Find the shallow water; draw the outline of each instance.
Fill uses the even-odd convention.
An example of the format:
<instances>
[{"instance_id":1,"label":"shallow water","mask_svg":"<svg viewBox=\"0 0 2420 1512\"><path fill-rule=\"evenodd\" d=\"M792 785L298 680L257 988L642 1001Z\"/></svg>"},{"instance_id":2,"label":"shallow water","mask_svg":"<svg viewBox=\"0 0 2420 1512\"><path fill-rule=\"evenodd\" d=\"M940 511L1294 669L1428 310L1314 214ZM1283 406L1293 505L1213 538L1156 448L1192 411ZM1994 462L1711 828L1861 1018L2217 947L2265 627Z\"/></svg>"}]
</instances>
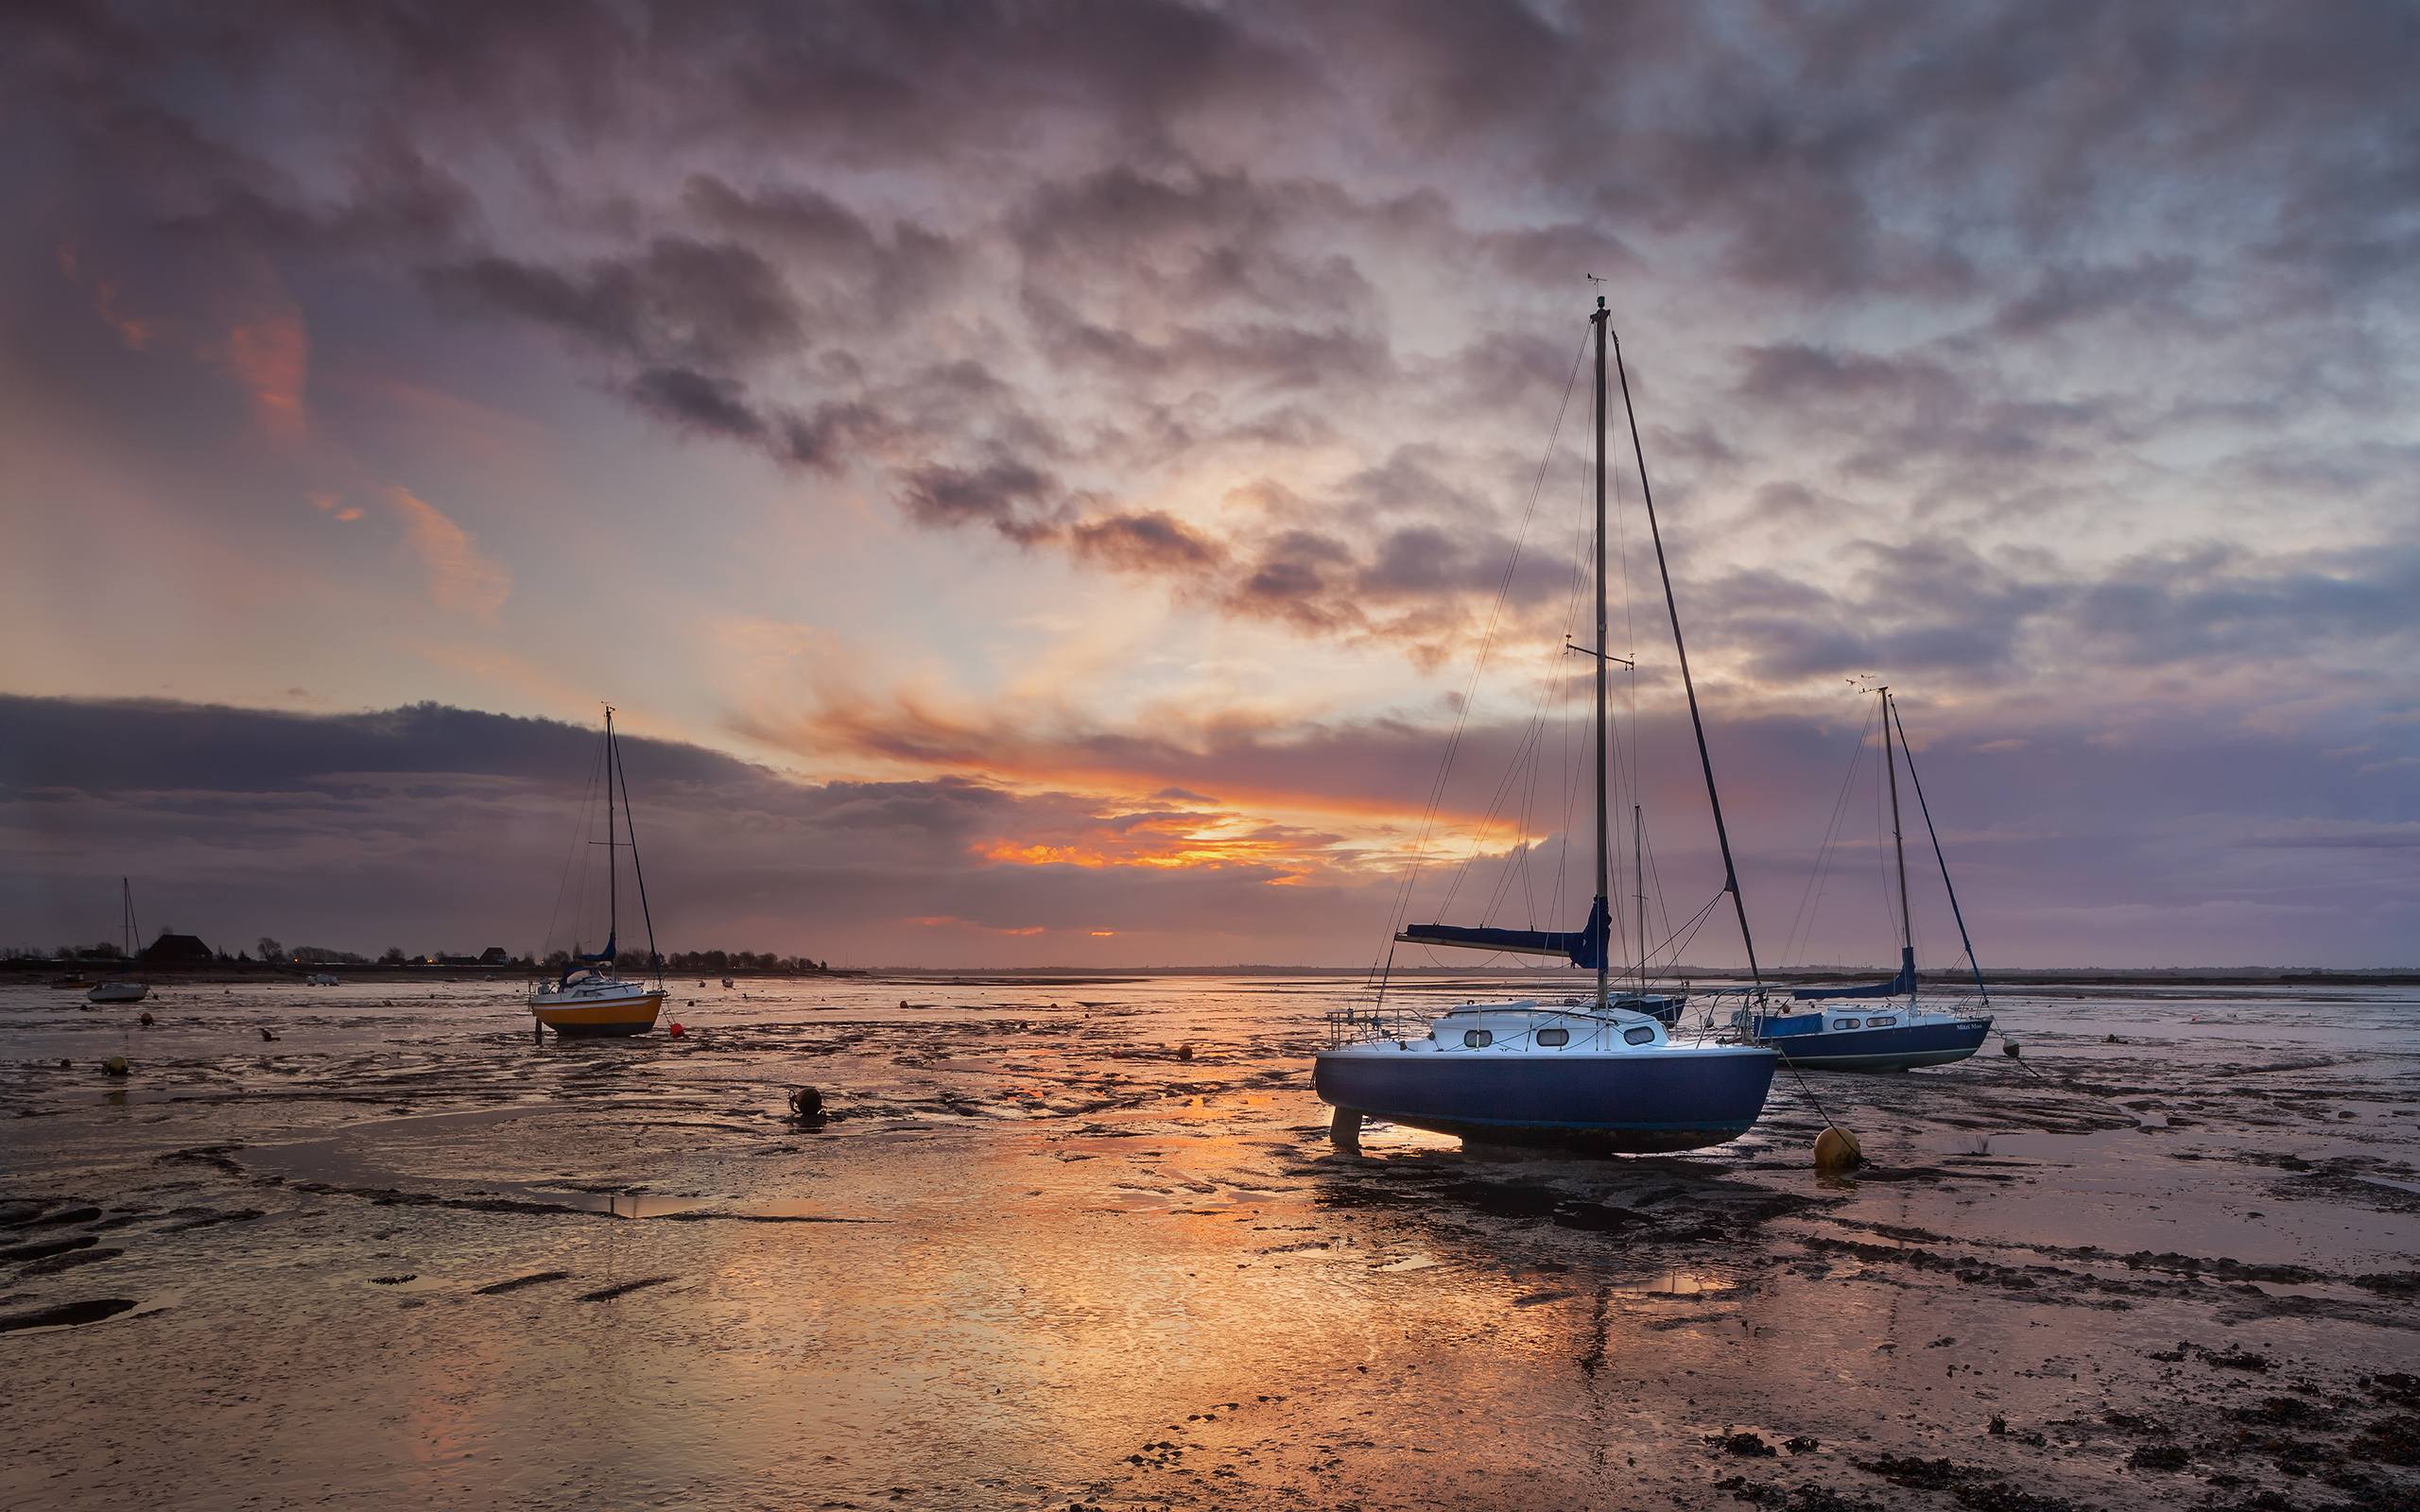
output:
<instances>
[{"instance_id":1,"label":"shallow water","mask_svg":"<svg viewBox=\"0 0 2420 1512\"><path fill-rule=\"evenodd\" d=\"M0 1375L13 1452L0 1461L0 1506L284 1506L342 1496L378 1503L752 1506L1740 1506L1824 1486L1845 1506L1978 1505L2021 1485L2032 1510L2276 1490L2292 1505L2376 1504L2416 1485L2383 1428L2417 1410L2382 1373L2420 1371L2420 1001L2403 992L2060 995L1997 1003L2023 1052L1902 1076L1785 1075L1752 1136L1699 1156L1590 1161L1488 1159L1417 1131L1372 1128L1359 1160L1332 1153L1306 1071L1336 981L1140 977L1068 985L917 981L675 986L683 1040L535 1046L510 987L171 987L154 996L155 1029L38 987L0 989L1 1327ZM1809 1090L1876 1162L1853 1179L1816 1177ZM2235 1415L2283 1391L2325 1405L2327 1423L2281 1437ZM2182 1469L2133 1463L2147 1436L2109 1417L2155 1413ZM785 1121L787 1089L820 1087L833 1117L812 1131ZM1815 1447L1741 1454L1720 1441L1736 1429ZM1893 1455L1950 1461L1930 1483Z\"/></svg>"}]
</instances>

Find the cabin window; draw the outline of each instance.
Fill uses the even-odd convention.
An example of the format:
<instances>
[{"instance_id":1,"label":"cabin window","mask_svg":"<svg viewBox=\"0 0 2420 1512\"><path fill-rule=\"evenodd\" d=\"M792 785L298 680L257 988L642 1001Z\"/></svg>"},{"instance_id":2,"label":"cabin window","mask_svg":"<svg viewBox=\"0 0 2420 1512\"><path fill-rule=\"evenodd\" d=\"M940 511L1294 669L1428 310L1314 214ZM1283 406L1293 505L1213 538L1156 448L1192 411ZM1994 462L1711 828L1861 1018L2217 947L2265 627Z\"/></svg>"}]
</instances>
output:
<instances>
[{"instance_id":1,"label":"cabin window","mask_svg":"<svg viewBox=\"0 0 2420 1512\"><path fill-rule=\"evenodd\" d=\"M1538 1030L1535 1036L1536 1044L1547 1047L1562 1047L1567 1045L1569 1039L1569 1031L1565 1028L1556 1027Z\"/></svg>"},{"instance_id":2,"label":"cabin window","mask_svg":"<svg viewBox=\"0 0 2420 1512\"><path fill-rule=\"evenodd\" d=\"M1493 1036L1491 1031L1483 1029L1465 1030L1462 1042L1469 1048L1485 1048L1492 1044Z\"/></svg>"},{"instance_id":3,"label":"cabin window","mask_svg":"<svg viewBox=\"0 0 2420 1512\"><path fill-rule=\"evenodd\" d=\"M1844 1030L1858 1028L1858 1021L1855 1019L1841 1019L1833 1022L1832 1026L1833 1030Z\"/></svg>"},{"instance_id":4,"label":"cabin window","mask_svg":"<svg viewBox=\"0 0 2420 1512\"><path fill-rule=\"evenodd\" d=\"M1655 1032L1652 1028L1643 1025L1630 1027L1625 1031L1624 1039L1627 1043L1636 1045L1651 1042L1655 1037Z\"/></svg>"},{"instance_id":5,"label":"cabin window","mask_svg":"<svg viewBox=\"0 0 2420 1512\"><path fill-rule=\"evenodd\" d=\"M1866 1027L1886 1027L1895 1025L1895 1016L1883 1016L1866 1019Z\"/></svg>"}]
</instances>

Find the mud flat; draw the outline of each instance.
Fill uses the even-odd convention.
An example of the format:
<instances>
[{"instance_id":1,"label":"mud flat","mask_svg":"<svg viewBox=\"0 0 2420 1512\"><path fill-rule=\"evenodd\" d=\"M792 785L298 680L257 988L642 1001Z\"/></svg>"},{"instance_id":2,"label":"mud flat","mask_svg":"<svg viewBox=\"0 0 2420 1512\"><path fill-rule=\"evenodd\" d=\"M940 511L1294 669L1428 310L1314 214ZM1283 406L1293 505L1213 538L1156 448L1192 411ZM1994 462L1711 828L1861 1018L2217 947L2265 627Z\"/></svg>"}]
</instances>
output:
<instances>
[{"instance_id":1,"label":"mud flat","mask_svg":"<svg viewBox=\"0 0 2420 1512\"><path fill-rule=\"evenodd\" d=\"M0 1507L232 1507L309 1503L902 1507L1579 1507L2331 1509L2420 1507L2420 1010L2410 988L2031 995L1999 1005L2027 1053L1899 1077L1809 1076L1808 1089L1876 1160L1852 1179L1819 1179L1806 1158L1821 1115L1788 1077L1752 1137L1699 1157L1599 1162L1479 1158L1409 1130L1372 1129L1357 1160L1329 1150L1305 1069L1334 982L1188 978L945 982L768 982L675 991L684 1040L533 1048L511 990L491 985L204 986L160 993L151 1030L35 988L0 988L0 1392L11 1423ZM831 1116L808 1128L786 1119L786 1091L821 1088Z\"/></svg>"}]
</instances>

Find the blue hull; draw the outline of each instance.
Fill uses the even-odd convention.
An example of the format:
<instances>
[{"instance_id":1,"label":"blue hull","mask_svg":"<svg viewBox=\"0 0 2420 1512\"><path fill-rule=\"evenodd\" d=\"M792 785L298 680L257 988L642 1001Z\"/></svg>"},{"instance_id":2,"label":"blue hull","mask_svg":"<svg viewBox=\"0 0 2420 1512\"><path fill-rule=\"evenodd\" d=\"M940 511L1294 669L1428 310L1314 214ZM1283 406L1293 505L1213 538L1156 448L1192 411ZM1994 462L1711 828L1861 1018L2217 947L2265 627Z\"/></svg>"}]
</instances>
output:
<instances>
[{"instance_id":1,"label":"blue hull","mask_svg":"<svg viewBox=\"0 0 2420 1512\"><path fill-rule=\"evenodd\" d=\"M1990 1018L1944 1022L1840 1031L1826 1030L1765 1036L1756 1041L1783 1053L1793 1065L1806 1069L1869 1071L1898 1071L1964 1059L1977 1052L1992 1026Z\"/></svg>"},{"instance_id":2,"label":"blue hull","mask_svg":"<svg viewBox=\"0 0 2420 1512\"><path fill-rule=\"evenodd\" d=\"M1754 1125L1778 1062L1773 1054L1744 1048L1727 1053L1597 1056L1325 1052L1315 1060L1313 1086L1321 1099L1341 1108L1479 1143L1558 1147L1595 1153L1659 1153L1701 1148L1735 1139Z\"/></svg>"}]
</instances>

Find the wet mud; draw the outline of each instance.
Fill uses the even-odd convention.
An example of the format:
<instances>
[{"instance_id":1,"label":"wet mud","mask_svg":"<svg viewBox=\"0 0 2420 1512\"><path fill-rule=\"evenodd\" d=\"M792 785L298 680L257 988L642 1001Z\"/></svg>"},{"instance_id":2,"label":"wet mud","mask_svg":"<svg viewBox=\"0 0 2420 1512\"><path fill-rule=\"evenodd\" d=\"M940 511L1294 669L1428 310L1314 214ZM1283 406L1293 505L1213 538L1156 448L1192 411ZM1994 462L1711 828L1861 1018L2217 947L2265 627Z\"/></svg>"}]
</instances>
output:
<instances>
[{"instance_id":1,"label":"wet mud","mask_svg":"<svg viewBox=\"0 0 2420 1512\"><path fill-rule=\"evenodd\" d=\"M1306 1074L1333 982L1128 978L1047 983L939 979L675 988L683 1040L531 1045L514 996L488 986L164 989L145 1030L24 988L0 988L0 1394L12 1409L0 1506L126 1507L383 1503L880 1507L1759 1506L1795 1512L1953 1507L2006 1512L2166 1505L2303 1511L2420 1503L2420 1004L2409 990L2037 996L1999 1005L2025 1052L1901 1076L1786 1075L1749 1138L1690 1156L1590 1161L1486 1151L1374 1124L1357 1157L1331 1149ZM1873 1165L1819 1177L1808 1153L1826 1115L1857 1133ZM798 1088L821 1093L821 1117L793 1115Z\"/></svg>"}]
</instances>

